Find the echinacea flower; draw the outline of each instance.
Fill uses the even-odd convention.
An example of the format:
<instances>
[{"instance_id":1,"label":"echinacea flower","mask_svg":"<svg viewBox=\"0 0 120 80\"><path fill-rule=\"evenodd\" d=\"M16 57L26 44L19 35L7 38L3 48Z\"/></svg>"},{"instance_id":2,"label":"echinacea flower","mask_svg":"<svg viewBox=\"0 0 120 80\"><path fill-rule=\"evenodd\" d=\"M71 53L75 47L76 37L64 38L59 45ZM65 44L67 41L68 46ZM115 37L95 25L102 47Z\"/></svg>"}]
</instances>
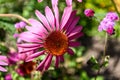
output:
<instances>
[{"instance_id":1,"label":"echinacea flower","mask_svg":"<svg viewBox=\"0 0 120 80\"><path fill-rule=\"evenodd\" d=\"M111 12L107 13L105 17L100 23L99 28L98 26L98 31L100 31L100 32L104 30L105 31L110 35L116 34L115 33L115 28L114 30L115 22L116 21L120 20L119 19L118 15L114 12Z\"/></svg>"},{"instance_id":2,"label":"echinacea flower","mask_svg":"<svg viewBox=\"0 0 120 80\"><path fill-rule=\"evenodd\" d=\"M19 40L20 38L23 42L19 44L18 45L18 49L21 54L25 53L23 52L36 51L30 55L29 56L27 59L27 61L32 60L30 59L36 58L42 55L46 55L46 58L43 60L41 62L38 66L37 70L43 71L48 69L51 63L53 57L55 57L55 65L57 68L60 61L64 61L63 55L67 52L71 55L75 54L71 48L72 47L76 47L80 45L80 42L73 40L82 36L84 34L81 32L82 28L81 26L77 26L78 20L79 22L79 18L80 17L76 16L76 11L72 11L72 0L66 0L67 7L65 8L60 22L59 19L60 21L59 15L59 11L57 6L58 2L58 0L52 0L52 4L53 12L52 11L48 6L46 6L45 11L45 16L40 12L37 9L35 12L36 16L38 17L39 21L34 19L29 19L29 21L31 24L31 26L26 26L27 31L20 34L19 35Z\"/></svg>"},{"instance_id":3,"label":"echinacea flower","mask_svg":"<svg viewBox=\"0 0 120 80\"><path fill-rule=\"evenodd\" d=\"M91 9L85 9L84 14L88 17L93 17L95 12Z\"/></svg>"},{"instance_id":4,"label":"echinacea flower","mask_svg":"<svg viewBox=\"0 0 120 80\"><path fill-rule=\"evenodd\" d=\"M19 61L18 54L15 52L9 52L8 55L7 60L8 58L8 64L11 65L15 64Z\"/></svg>"},{"instance_id":5,"label":"echinacea flower","mask_svg":"<svg viewBox=\"0 0 120 80\"><path fill-rule=\"evenodd\" d=\"M18 66L18 69L17 67L16 71L20 76L23 76L31 74L31 73L35 68L35 64L37 63L30 61L28 62L24 62Z\"/></svg>"},{"instance_id":6,"label":"echinacea flower","mask_svg":"<svg viewBox=\"0 0 120 80\"><path fill-rule=\"evenodd\" d=\"M7 66L8 65L7 61L7 57L2 55L0 55L0 71L4 72L8 71L3 67L1 66Z\"/></svg>"}]
</instances>

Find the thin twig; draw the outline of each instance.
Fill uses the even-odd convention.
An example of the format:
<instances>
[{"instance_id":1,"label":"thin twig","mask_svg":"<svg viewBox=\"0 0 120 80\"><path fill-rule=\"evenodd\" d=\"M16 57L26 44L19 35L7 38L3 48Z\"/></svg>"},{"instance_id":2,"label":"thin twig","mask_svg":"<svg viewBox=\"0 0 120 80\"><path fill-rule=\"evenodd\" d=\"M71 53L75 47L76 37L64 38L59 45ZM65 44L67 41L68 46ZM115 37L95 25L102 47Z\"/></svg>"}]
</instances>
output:
<instances>
[{"instance_id":1,"label":"thin twig","mask_svg":"<svg viewBox=\"0 0 120 80\"><path fill-rule=\"evenodd\" d=\"M0 17L14 17L19 19L25 22L29 25L31 25L29 21L23 17L17 14L0 14Z\"/></svg>"},{"instance_id":2,"label":"thin twig","mask_svg":"<svg viewBox=\"0 0 120 80\"><path fill-rule=\"evenodd\" d=\"M115 2L113 1L115 0L111 0L111 2L112 2L115 9L119 17L120 17L120 14L118 10Z\"/></svg>"}]
</instances>

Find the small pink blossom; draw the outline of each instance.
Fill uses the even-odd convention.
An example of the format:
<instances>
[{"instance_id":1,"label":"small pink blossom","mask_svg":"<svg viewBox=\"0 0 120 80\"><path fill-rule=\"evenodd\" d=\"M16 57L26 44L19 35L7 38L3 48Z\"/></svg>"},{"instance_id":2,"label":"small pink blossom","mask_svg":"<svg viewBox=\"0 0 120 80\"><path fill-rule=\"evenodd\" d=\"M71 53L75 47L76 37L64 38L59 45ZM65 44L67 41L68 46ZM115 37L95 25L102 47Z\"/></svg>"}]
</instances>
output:
<instances>
[{"instance_id":1,"label":"small pink blossom","mask_svg":"<svg viewBox=\"0 0 120 80\"><path fill-rule=\"evenodd\" d=\"M88 17L93 17L95 12L91 9L86 9L84 12L84 14Z\"/></svg>"},{"instance_id":2,"label":"small pink blossom","mask_svg":"<svg viewBox=\"0 0 120 80\"><path fill-rule=\"evenodd\" d=\"M11 74L7 74L7 76L6 74L4 80L13 80L12 77L12 75Z\"/></svg>"},{"instance_id":3,"label":"small pink blossom","mask_svg":"<svg viewBox=\"0 0 120 80\"><path fill-rule=\"evenodd\" d=\"M113 12L108 12L110 13L107 13L105 17L100 23L99 28L98 26L98 31L104 31L102 30L106 31L109 35L111 35L115 33L114 25L115 27L115 21L118 21L119 19L118 15L117 14Z\"/></svg>"},{"instance_id":4,"label":"small pink blossom","mask_svg":"<svg viewBox=\"0 0 120 80\"><path fill-rule=\"evenodd\" d=\"M20 22L15 24L15 28L17 29L21 29L25 27L26 25L26 23L22 21Z\"/></svg>"}]
</instances>

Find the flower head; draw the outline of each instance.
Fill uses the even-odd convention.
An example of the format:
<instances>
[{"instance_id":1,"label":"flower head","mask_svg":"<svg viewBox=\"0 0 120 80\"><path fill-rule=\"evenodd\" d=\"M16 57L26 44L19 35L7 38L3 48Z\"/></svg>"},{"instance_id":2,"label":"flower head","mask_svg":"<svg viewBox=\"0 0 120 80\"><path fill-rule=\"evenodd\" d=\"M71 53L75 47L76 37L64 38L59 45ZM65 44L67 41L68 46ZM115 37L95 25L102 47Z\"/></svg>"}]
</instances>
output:
<instances>
[{"instance_id":1,"label":"flower head","mask_svg":"<svg viewBox=\"0 0 120 80\"><path fill-rule=\"evenodd\" d=\"M7 57L8 61L9 66L10 65L15 64L19 61L18 54L15 52L9 52L8 55L8 59Z\"/></svg>"},{"instance_id":2,"label":"flower head","mask_svg":"<svg viewBox=\"0 0 120 80\"><path fill-rule=\"evenodd\" d=\"M16 71L20 76L23 76L31 74L31 73L35 68L35 62L29 61L31 62L24 62L18 66L18 69L17 67Z\"/></svg>"},{"instance_id":3,"label":"flower head","mask_svg":"<svg viewBox=\"0 0 120 80\"><path fill-rule=\"evenodd\" d=\"M52 0L52 4L53 12L52 11L48 6L46 6L45 11L45 16L40 12L37 9L35 12L36 16L38 17L39 21L34 19L29 19L29 21L31 24L31 26L26 26L27 31L20 34L19 33L19 37L23 42L19 44L18 43L18 47L19 51L21 54L25 52L34 51L27 59L27 61L28 61L34 58L38 57L42 55L46 55L46 58L43 60L41 62L38 66L37 70L43 71L48 69L51 63L53 57L57 58L56 59L55 61L55 65L57 68L60 61L64 61L63 55L67 52L71 55L75 54L71 48L71 47L75 47L80 45L80 43L74 40L82 36L83 35L81 31L82 29L82 27L80 26L76 26L79 20L79 18L80 17L76 16L76 11L72 11L72 4L71 6L72 0L66 0L67 7L65 8L60 22L59 19L59 11L57 6L58 2L58 0L54 1L55 0Z\"/></svg>"},{"instance_id":4,"label":"flower head","mask_svg":"<svg viewBox=\"0 0 120 80\"><path fill-rule=\"evenodd\" d=\"M8 71L3 67L1 66L7 66L8 65L7 58L8 57L0 55L0 71L4 72Z\"/></svg>"},{"instance_id":5,"label":"flower head","mask_svg":"<svg viewBox=\"0 0 120 80\"><path fill-rule=\"evenodd\" d=\"M86 9L84 12L84 14L88 17L93 17L95 12L91 9Z\"/></svg>"},{"instance_id":6,"label":"flower head","mask_svg":"<svg viewBox=\"0 0 120 80\"><path fill-rule=\"evenodd\" d=\"M119 18L117 14L113 12L108 12L110 13L107 13L105 17L100 23L99 28L98 26L98 31L103 31L104 30L109 34L111 35L115 33L115 28L114 30L115 22L115 21L119 20Z\"/></svg>"}]
</instances>

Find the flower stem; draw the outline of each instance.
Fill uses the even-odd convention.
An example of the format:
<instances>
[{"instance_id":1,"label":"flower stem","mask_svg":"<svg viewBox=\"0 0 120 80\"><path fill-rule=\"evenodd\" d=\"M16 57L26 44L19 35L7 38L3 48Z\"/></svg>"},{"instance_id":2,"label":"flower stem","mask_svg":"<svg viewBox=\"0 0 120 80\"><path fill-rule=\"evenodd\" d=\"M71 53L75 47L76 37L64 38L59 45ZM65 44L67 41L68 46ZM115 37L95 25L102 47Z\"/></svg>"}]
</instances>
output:
<instances>
[{"instance_id":1,"label":"flower stem","mask_svg":"<svg viewBox=\"0 0 120 80\"><path fill-rule=\"evenodd\" d=\"M29 21L23 17L17 14L0 14L0 17L14 17L19 19L25 22L29 25L31 25Z\"/></svg>"},{"instance_id":2,"label":"flower stem","mask_svg":"<svg viewBox=\"0 0 120 80\"><path fill-rule=\"evenodd\" d=\"M111 0L112 3L116 11L120 18L120 15L115 2L113 1L115 0Z\"/></svg>"},{"instance_id":3,"label":"flower stem","mask_svg":"<svg viewBox=\"0 0 120 80\"><path fill-rule=\"evenodd\" d=\"M107 47L108 35L106 32L105 39L104 49L102 57L100 64L102 64L104 61L106 53ZM98 71L97 70L97 74L95 77L95 80L97 80L97 76L98 74L99 76L100 71L103 66L100 65L100 67Z\"/></svg>"}]
</instances>

